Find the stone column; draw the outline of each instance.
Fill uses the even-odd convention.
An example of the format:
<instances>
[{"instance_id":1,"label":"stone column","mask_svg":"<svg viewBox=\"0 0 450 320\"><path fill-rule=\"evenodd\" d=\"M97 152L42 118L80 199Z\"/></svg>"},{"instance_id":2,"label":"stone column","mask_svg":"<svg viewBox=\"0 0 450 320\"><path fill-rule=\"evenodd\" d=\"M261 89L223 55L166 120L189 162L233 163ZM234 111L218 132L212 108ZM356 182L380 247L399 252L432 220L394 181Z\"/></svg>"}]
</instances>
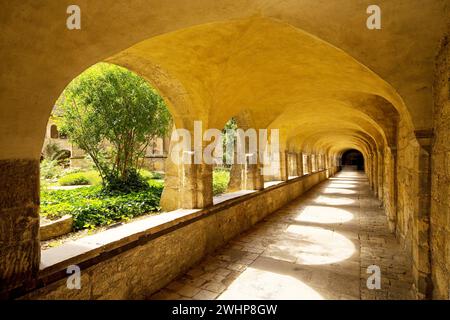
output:
<instances>
[{"instance_id":1,"label":"stone column","mask_svg":"<svg viewBox=\"0 0 450 320\"><path fill-rule=\"evenodd\" d=\"M420 145L419 156L419 169L417 203L417 216L415 220L416 226L416 231L413 240L413 274L415 282L415 289L419 298L424 299L429 299L432 295L431 264L431 245L430 241L431 237L430 221L431 203L431 149L433 133L432 130L415 131L415 135Z\"/></svg>"},{"instance_id":2,"label":"stone column","mask_svg":"<svg viewBox=\"0 0 450 320\"><path fill-rule=\"evenodd\" d=\"M372 155L369 151L367 158L365 162L365 169L369 182L370 187L372 190L373 186L372 168Z\"/></svg>"},{"instance_id":3,"label":"stone column","mask_svg":"<svg viewBox=\"0 0 450 320\"><path fill-rule=\"evenodd\" d=\"M302 152L296 154L296 159L297 171L297 175L300 176L300 177L304 175L303 170L303 156Z\"/></svg>"},{"instance_id":4,"label":"stone column","mask_svg":"<svg viewBox=\"0 0 450 320\"><path fill-rule=\"evenodd\" d=\"M230 181L227 189L229 193L241 190L260 190L264 189L264 177L261 172L262 166L258 161L256 164L250 164L250 159L247 160L247 165L239 164L233 164L231 169L230 176Z\"/></svg>"},{"instance_id":5,"label":"stone column","mask_svg":"<svg viewBox=\"0 0 450 320\"><path fill-rule=\"evenodd\" d=\"M277 177L275 178L278 180L284 181L288 181L288 152L286 151L282 151L284 152L280 152L279 167L279 173Z\"/></svg>"},{"instance_id":6,"label":"stone column","mask_svg":"<svg viewBox=\"0 0 450 320\"><path fill-rule=\"evenodd\" d=\"M264 178L262 174L261 173L262 167L258 161L256 164L247 164L247 169L243 168L244 170L245 183L242 187L243 190L260 190L264 189ZM256 156L257 158L257 155L253 155Z\"/></svg>"},{"instance_id":7,"label":"stone column","mask_svg":"<svg viewBox=\"0 0 450 320\"><path fill-rule=\"evenodd\" d=\"M392 163L392 169L393 173L392 177L393 191L392 199L393 197L392 210L392 215L393 216L389 217L389 222L390 230L394 233L396 232L398 208L397 203L398 205L398 173L397 164L398 160L397 151L397 147L393 146L389 149L391 149Z\"/></svg>"},{"instance_id":8,"label":"stone column","mask_svg":"<svg viewBox=\"0 0 450 320\"><path fill-rule=\"evenodd\" d=\"M180 208L189 209L193 209L204 208L213 205L212 175L212 165L203 163L194 164L194 154L189 152L184 152L186 158L191 157L191 164L186 161L175 163L172 158L170 150L165 165L166 170L165 177L165 186L161 198L160 205L164 211L172 211ZM171 151L173 147L171 144Z\"/></svg>"},{"instance_id":9,"label":"stone column","mask_svg":"<svg viewBox=\"0 0 450 320\"><path fill-rule=\"evenodd\" d=\"M379 150L378 153L378 163L377 167L378 171L378 184L377 195L379 200L382 201L383 201L383 197L384 179L384 172L383 167L384 169L384 162L383 164L384 158L383 151Z\"/></svg>"},{"instance_id":10,"label":"stone column","mask_svg":"<svg viewBox=\"0 0 450 320\"><path fill-rule=\"evenodd\" d=\"M230 180L228 184L227 191L228 192L235 192L241 190L242 190L243 170L242 165L240 164L235 163L231 165L230 176Z\"/></svg>"},{"instance_id":11,"label":"stone column","mask_svg":"<svg viewBox=\"0 0 450 320\"><path fill-rule=\"evenodd\" d=\"M372 189L377 196L378 192L378 155L376 151L372 154L372 175L373 185Z\"/></svg>"},{"instance_id":12,"label":"stone column","mask_svg":"<svg viewBox=\"0 0 450 320\"><path fill-rule=\"evenodd\" d=\"M9 290L21 285L26 286L36 278L39 269L40 257L39 224L39 160L0 160L0 275L0 298L6 298Z\"/></svg>"},{"instance_id":13,"label":"stone column","mask_svg":"<svg viewBox=\"0 0 450 320\"><path fill-rule=\"evenodd\" d=\"M310 153L307 157L308 169L308 173L311 174L312 172L313 167L312 160L312 156Z\"/></svg>"},{"instance_id":14,"label":"stone column","mask_svg":"<svg viewBox=\"0 0 450 320\"><path fill-rule=\"evenodd\" d=\"M308 166L309 164L308 170L309 168L309 173L313 173L314 167L315 158L313 161L313 154L309 154L308 157Z\"/></svg>"}]
</instances>

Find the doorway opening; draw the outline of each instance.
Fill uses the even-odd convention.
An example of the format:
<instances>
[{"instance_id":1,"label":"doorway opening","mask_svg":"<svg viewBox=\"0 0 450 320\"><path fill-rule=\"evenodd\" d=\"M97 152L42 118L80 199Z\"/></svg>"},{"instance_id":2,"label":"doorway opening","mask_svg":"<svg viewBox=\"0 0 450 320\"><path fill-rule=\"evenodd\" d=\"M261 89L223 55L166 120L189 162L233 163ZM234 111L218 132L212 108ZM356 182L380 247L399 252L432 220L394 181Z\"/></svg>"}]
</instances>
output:
<instances>
[{"instance_id":1,"label":"doorway opening","mask_svg":"<svg viewBox=\"0 0 450 320\"><path fill-rule=\"evenodd\" d=\"M342 156L342 161L341 159L342 166L351 166L360 171L364 170L364 157L360 151L354 149L350 149L345 152Z\"/></svg>"}]
</instances>

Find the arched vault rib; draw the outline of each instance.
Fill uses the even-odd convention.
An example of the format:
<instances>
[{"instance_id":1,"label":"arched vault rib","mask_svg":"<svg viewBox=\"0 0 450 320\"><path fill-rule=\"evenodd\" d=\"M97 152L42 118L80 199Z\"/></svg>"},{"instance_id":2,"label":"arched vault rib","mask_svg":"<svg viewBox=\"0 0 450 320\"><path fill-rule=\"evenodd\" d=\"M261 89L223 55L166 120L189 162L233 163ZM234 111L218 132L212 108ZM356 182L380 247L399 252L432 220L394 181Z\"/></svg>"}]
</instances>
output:
<instances>
[{"instance_id":1,"label":"arched vault rib","mask_svg":"<svg viewBox=\"0 0 450 320\"><path fill-rule=\"evenodd\" d=\"M348 141L356 142L360 145L363 145L369 148L369 146L376 147L377 145L376 141L369 136L361 132L356 131L347 129L341 129L335 130L325 129L306 136L299 144L299 148L304 151L308 153L313 153L324 152L325 150L329 150L334 151L333 148L338 148L347 144L348 144Z\"/></svg>"},{"instance_id":2,"label":"arched vault rib","mask_svg":"<svg viewBox=\"0 0 450 320\"><path fill-rule=\"evenodd\" d=\"M317 142L321 139L332 138L339 132L344 132L348 135L352 136L357 135L362 136L367 140L369 140L378 145L384 144L385 140L381 134L369 123L365 123L367 126L361 125L365 120L352 117L346 119L346 116L335 116L328 114L320 118L306 117L299 123L299 127L295 128L291 133L291 136L287 143L287 148L301 150L308 144L311 145Z\"/></svg>"},{"instance_id":3,"label":"arched vault rib","mask_svg":"<svg viewBox=\"0 0 450 320\"><path fill-rule=\"evenodd\" d=\"M296 143L295 139L307 135L316 130L320 130L324 128L334 128L336 129L345 128L363 131L382 144L387 142L384 130L378 124L365 114L356 109L334 107L324 108L318 110L311 107L307 108L302 107L297 110L290 110L290 112L285 112L272 123L269 128L281 128L285 135L286 145L291 145Z\"/></svg>"}]
</instances>

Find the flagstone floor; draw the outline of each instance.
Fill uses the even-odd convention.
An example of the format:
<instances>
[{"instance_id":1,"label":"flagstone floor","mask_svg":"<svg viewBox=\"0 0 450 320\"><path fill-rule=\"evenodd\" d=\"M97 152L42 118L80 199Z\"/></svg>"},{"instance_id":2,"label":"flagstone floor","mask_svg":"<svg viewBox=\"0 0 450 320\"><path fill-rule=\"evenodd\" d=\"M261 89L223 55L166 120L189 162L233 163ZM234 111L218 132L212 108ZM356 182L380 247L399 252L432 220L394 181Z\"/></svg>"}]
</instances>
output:
<instances>
[{"instance_id":1,"label":"flagstone floor","mask_svg":"<svg viewBox=\"0 0 450 320\"><path fill-rule=\"evenodd\" d=\"M386 219L381 204L372 193L364 173L353 171L342 171L335 176L317 186L294 201L274 213L245 233L236 238L227 245L206 258L199 264L161 290L152 295L151 299L325 299L412 299L411 288L412 281L409 262L393 234L389 232ZM378 268L380 272L380 288L369 289L367 283L377 286L374 270Z\"/></svg>"}]
</instances>

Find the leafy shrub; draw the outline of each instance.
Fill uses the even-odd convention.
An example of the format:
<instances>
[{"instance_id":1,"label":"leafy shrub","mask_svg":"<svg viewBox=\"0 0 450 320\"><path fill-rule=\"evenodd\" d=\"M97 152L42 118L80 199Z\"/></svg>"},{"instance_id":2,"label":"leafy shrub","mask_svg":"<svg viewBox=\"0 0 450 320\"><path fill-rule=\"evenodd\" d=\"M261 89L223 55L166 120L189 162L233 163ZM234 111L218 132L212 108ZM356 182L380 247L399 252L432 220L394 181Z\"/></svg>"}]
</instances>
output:
<instances>
[{"instance_id":1,"label":"leafy shrub","mask_svg":"<svg viewBox=\"0 0 450 320\"><path fill-rule=\"evenodd\" d=\"M213 193L214 195L218 195L223 193L226 192L230 178L230 174L229 171L218 169L220 170L214 170L213 173Z\"/></svg>"},{"instance_id":2,"label":"leafy shrub","mask_svg":"<svg viewBox=\"0 0 450 320\"><path fill-rule=\"evenodd\" d=\"M84 185L89 185L90 183L88 178L81 173L73 173L75 174L70 174L59 179L59 183L61 186L65 186Z\"/></svg>"},{"instance_id":3,"label":"leafy shrub","mask_svg":"<svg viewBox=\"0 0 450 320\"><path fill-rule=\"evenodd\" d=\"M162 191L164 187L164 182L159 180L149 180L148 183L151 188L155 188L156 189L162 193Z\"/></svg>"},{"instance_id":4,"label":"leafy shrub","mask_svg":"<svg viewBox=\"0 0 450 320\"><path fill-rule=\"evenodd\" d=\"M72 215L74 219L74 229L78 230L108 225L115 222L125 220L152 212L156 212L160 210L159 203L163 187L161 183L155 182L145 190L126 194L106 191L99 186L89 187L71 190L61 190L43 191L41 194L41 214L50 219L56 219L61 217L66 214Z\"/></svg>"},{"instance_id":5,"label":"leafy shrub","mask_svg":"<svg viewBox=\"0 0 450 320\"><path fill-rule=\"evenodd\" d=\"M110 174L104 181L104 187L106 191L110 192L123 193L127 193L136 192L147 189L149 186L148 182L144 178L138 171L133 168L127 170L127 174L123 176L119 176L114 174Z\"/></svg>"},{"instance_id":6,"label":"leafy shrub","mask_svg":"<svg viewBox=\"0 0 450 320\"><path fill-rule=\"evenodd\" d=\"M164 174L159 172L152 172L153 177L151 178L158 180L163 180L164 178Z\"/></svg>"},{"instance_id":7,"label":"leafy shrub","mask_svg":"<svg viewBox=\"0 0 450 320\"><path fill-rule=\"evenodd\" d=\"M40 174L42 179L52 179L57 178L62 174L63 170L63 168L59 165L57 160L50 160L44 159L40 164Z\"/></svg>"},{"instance_id":8,"label":"leafy shrub","mask_svg":"<svg viewBox=\"0 0 450 320\"><path fill-rule=\"evenodd\" d=\"M142 215L146 213L160 211L159 204L160 197L150 191L146 191L147 192L133 193L99 200L95 199L86 205L81 206L77 206L73 212L74 220L74 226L75 230L86 228L94 228L92 227L107 225L117 221L129 220L134 217Z\"/></svg>"},{"instance_id":9,"label":"leafy shrub","mask_svg":"<svg viewBox=\"0 0 450 320\"><path fill-rule=\"evenodd\" d=\"M139 169L139 174L141 175L144 180L148 181L154 179L153 174L153 173L147 170L143 169L141 169L140 171Z\"/></svg>"},{"instance_id":10,"label":"leafy shrub","mask_svg":"<svg viewBox=\"0 0 450 320\"><path fill-rule=\"evenodd\" d=\"M70 173L60 178L58 182L62 186L84 185L98 185L101 181L99 174L95 171L90 171L88 172L80 172Z\"/></svg>"}]
</instances>

